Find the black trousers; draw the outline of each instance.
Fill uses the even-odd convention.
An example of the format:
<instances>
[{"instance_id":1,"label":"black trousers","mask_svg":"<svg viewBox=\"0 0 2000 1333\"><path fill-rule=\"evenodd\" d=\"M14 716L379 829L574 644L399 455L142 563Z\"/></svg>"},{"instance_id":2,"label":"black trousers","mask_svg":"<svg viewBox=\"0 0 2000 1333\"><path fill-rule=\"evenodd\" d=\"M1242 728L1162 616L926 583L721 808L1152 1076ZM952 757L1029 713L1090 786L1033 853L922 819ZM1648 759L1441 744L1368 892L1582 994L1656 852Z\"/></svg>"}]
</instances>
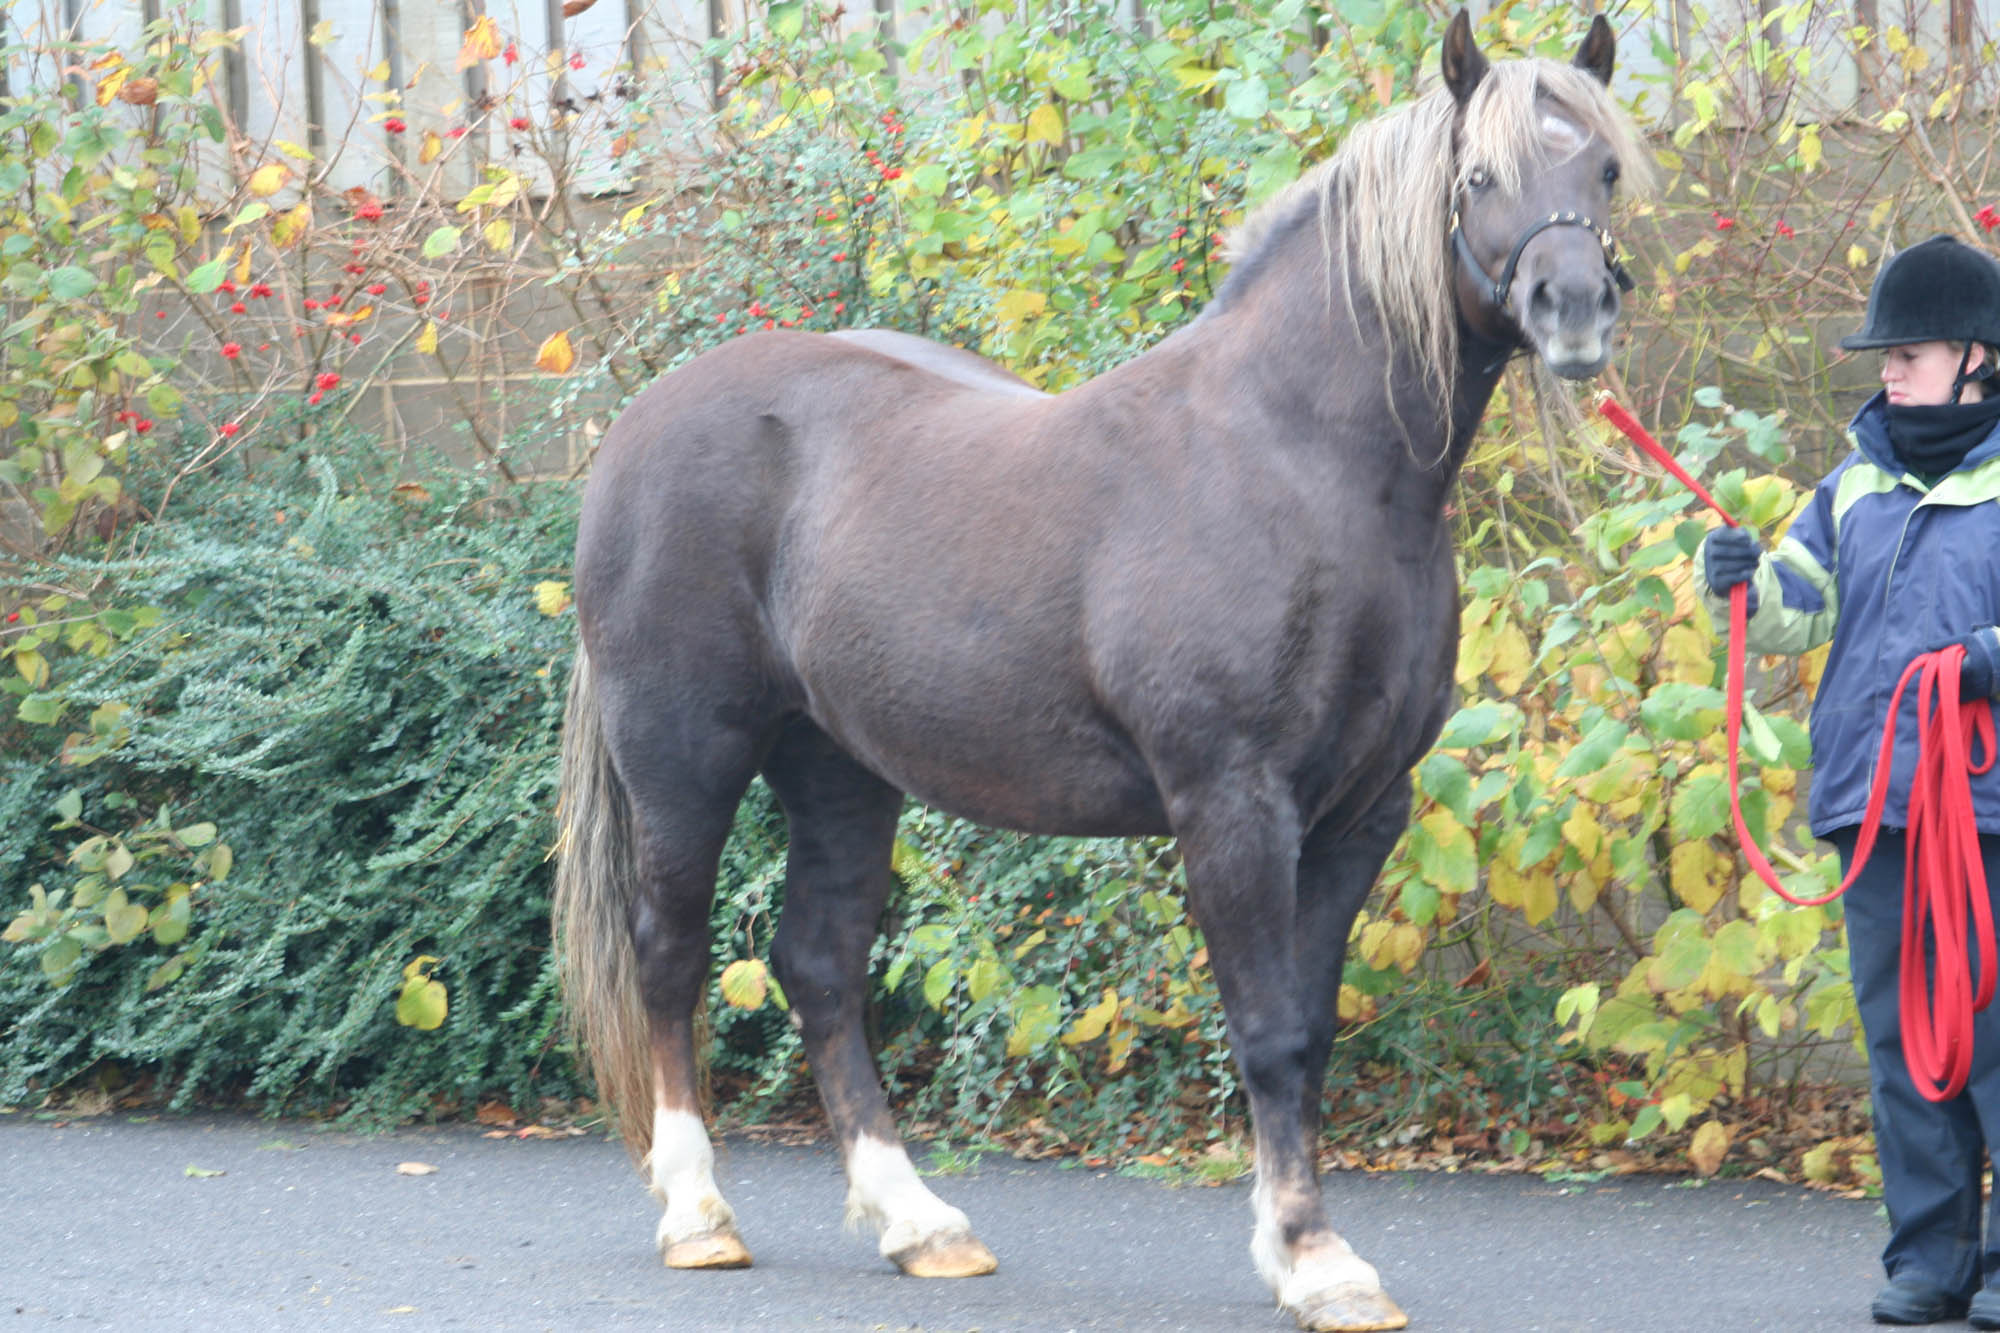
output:
<instances>
[{"instance_id":1,"label":"black trousers","mask_svg":"<svg viewBox=\"0 0 2000 1333\"><path fill-rule=\"evenodd\" d=\"M1851 976L1868 1052L1874 1126L1891 1234L1882 1256L1888 1276L1917 1278L1956 1295L1970 1296L2000 1273L2000 1207L1982 1208L1982 1175L1993 1146L2000 1143L2000 999L1976 1017L1972 1072L1961 1094L1939 1104L1922 1097L1907 1070L1901 1041L1899 985L1906 839L1902 831L1884 828L1858 880L1843 898L1849 940ZM2000 919L2000 836L1982 835L1981 846L1987 884ZM1830 835L1845 873L1852 861L1858 831L1850 827Z\"/></svg>"}]
</instances>

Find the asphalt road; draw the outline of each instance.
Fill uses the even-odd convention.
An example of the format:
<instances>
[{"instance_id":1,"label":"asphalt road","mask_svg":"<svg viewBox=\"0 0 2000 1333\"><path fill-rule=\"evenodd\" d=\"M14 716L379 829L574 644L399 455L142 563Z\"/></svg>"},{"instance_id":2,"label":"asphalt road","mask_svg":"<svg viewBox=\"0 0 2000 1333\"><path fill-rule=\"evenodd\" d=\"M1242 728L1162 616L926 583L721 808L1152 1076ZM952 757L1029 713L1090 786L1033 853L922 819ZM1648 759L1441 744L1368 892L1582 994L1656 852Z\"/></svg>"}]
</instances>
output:
<instances>
[{"instance_id":1,"label":"asphalt road","mask_svg":"<svg viewBox=\"0 0 2000 1333\"><path fill-rule=\"evenodd\" d=\"M758 1264L738 1272L690 1273L662 1269L651 1245L656 1210L617 1146L598 1139L494 1140L466 1126L361 1137L294 1122L106 1117L57 1126L17 1113L0 1117L0 1331L54 1326L121 1330L440 1329L872 1330L937 1333L1134 1329L1287 1330L1248 1263L1248 1185L1196 1188L992 1156L932 1184L966 1212L1002 1262L996 1276L951 1283L905 1279L841 1224L844 1185L831 1150L729 1142L717 1172ZM1461 1174L1339 1173L1327 1179L1335 1225L1374 1264L1419 1331L1589 1330L1610 1333L1866 1329L1885 1225L1876 1206L1756 1181L1693 1182L1653 1176L1581 1182ZM437 1167L431 1175L398 1174L412 1160Z\"/></svg>"}]
</instances>

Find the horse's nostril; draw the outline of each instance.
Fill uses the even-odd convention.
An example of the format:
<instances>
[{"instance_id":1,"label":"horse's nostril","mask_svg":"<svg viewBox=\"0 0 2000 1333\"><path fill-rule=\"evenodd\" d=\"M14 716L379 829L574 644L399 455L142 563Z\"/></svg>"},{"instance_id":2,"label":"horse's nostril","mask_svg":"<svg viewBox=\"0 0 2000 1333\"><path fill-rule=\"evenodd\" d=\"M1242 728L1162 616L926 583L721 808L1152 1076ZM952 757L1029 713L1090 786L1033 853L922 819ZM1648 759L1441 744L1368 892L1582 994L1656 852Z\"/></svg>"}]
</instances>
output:
<instances>
[{"instance_id":1,"label":"horse's nostril","mask_svg":"<svg viewBox=\"0 0 2000 1333\"><path fill-rule=\"evenodd\" d=\"M1615 316L1619 309L1620 301L1618 290L1612 280L1607 276L1602 283L1598 304L1600 312L1608 316Z\"/></svg>"},{"instance_id":2,"label":"horse's nostril","mask_svg":"<svg viewBox=\"0 0 2000 1333\"><path fill-rule=\"evenodd\" d=\"M1557 303L1550 290L1549 283L1545 280L1536 282L1531 289L1529 300L1529 312L1532 317L1548 317L1555 312Z\"/></svg>"}]
</instances>

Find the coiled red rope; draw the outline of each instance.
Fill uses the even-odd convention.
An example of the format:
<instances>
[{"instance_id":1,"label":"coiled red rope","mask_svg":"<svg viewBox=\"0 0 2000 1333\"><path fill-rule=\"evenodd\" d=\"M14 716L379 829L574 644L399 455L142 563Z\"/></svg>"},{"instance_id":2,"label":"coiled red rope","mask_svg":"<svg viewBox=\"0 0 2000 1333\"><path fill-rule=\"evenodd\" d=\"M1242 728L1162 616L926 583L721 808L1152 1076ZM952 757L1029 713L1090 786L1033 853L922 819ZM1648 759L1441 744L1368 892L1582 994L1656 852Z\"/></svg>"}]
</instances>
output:
<instances>
[{"instance_id":1,"label":"coiled red rope","mask_svg":"<svg viewBox=\"0 0 2000 1333\"><path fill-rule=\"evenodd\" d=\"M1803 907L1824 904L1848 891L1872 852L1887 797L1902 697L1913 678L1917 682L1918 756L1909 802L1899 988L1903 1052L1912 1080L1925 1098L1941 1102L1957 1095L1966 1084L1973 1052L1973 1015L1989 1006L1996 988L1996 943L1969 777L1987 772L1995 762L1995 731L1990 701L1960 702L1960 674L1965 651L1959 644L1919 655L1906 666L1890 702L1866 811L1848 873L1837 889L1816 897L1796 896L1785 888L1749 831L1741 809L1739 767L1746 659L1747 584L1732 587L1725 706L1728 774L1733 824L1745 860L1764 883L1786 901ZM1599 396L1597 411L1700 498L1731 527L1737 523L1608 392ZM1977 942L1980 972L1976 986L1972 978L1971 946ZM1971 758L1976 740L1984 760Z\"/></svg>"}]
</instances>

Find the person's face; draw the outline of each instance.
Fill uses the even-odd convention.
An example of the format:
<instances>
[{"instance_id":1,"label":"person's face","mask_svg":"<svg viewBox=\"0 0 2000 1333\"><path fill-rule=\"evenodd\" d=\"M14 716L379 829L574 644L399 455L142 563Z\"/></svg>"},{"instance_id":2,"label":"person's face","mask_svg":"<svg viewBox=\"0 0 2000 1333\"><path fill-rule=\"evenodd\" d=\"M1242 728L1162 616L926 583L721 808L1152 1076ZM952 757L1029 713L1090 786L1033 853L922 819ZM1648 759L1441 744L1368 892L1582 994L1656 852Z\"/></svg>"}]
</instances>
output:
<instances>
[{"instance_id":1,"label":"person's face","mask_svg":"<svg viewBox=\"0 0 2000 1333\"><path fill-rule=\"evenodd\" d=\"M1952 343L1938 340L1891 347L1884 350L1881 377L1890 405L1925 406L1944 405L1951 401L1952 388L1964 352ZM1981 349L1973 347L1975 357L1981 354Z\"/></svg>"}]
</instances>

